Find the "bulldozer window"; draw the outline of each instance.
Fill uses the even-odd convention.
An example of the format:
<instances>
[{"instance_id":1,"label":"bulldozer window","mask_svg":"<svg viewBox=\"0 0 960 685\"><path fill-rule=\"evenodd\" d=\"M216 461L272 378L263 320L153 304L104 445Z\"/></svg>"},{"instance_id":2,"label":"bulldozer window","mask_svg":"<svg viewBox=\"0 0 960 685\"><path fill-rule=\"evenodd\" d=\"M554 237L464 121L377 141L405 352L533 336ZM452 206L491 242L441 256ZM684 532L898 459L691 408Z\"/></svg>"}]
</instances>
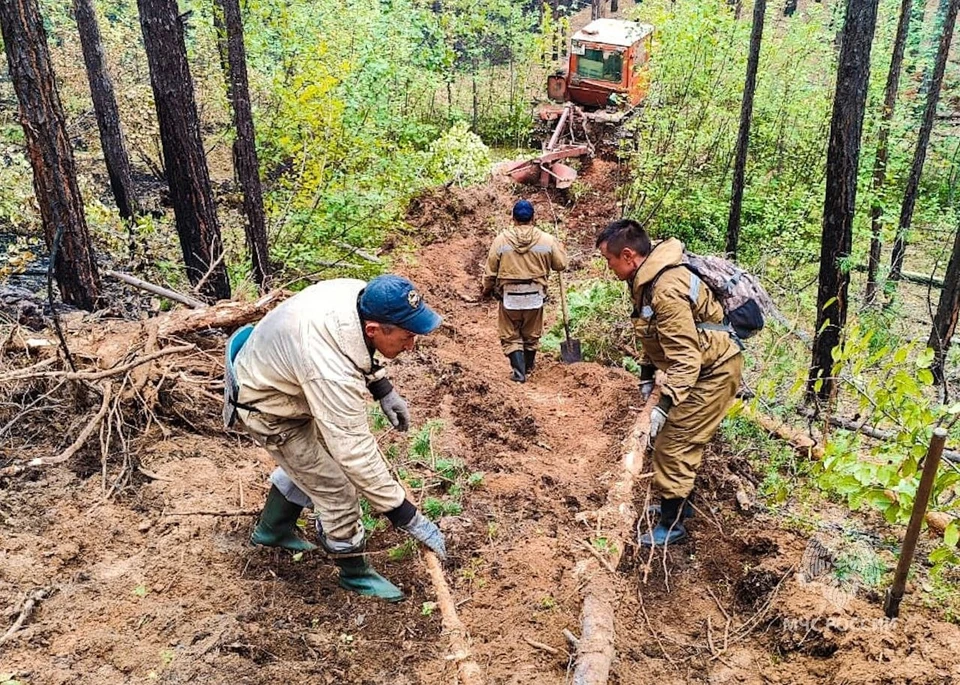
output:
<instances>
[{"instance_id":1,"label":"bulldozer window","mask_svg":"<svg viewBox=\"0 0 960 685\"><path fill-rule=\"evenodd\" d=\"M577 74L585 78L616 82L622 82L622 70L623 58L621 53L614 51L607 52L597 49L586 48L583 55L579 56L577 62Z\"/></svg>"}]
</instances>

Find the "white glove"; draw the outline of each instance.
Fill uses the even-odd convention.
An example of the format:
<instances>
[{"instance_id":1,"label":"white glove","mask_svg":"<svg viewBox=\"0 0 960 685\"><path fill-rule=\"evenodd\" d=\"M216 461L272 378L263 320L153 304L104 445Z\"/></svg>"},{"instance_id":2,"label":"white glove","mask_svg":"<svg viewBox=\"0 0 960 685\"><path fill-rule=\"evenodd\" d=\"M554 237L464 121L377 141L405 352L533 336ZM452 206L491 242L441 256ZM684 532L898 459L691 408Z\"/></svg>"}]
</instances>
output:
<instances>
[{"instance_id":1,"label":"white glove","mask_svg":"<svg viewBox=\"0 0 960 685\"><path fill-rule=\"evenodd\" d=\"M434 552L441 561L446 559L445 539L442 533L436 525L418 511L410 522L400 528L422 543Z\"/></svg>"},{"instance_id":2,"label":"white glove","mask_svg":"<svg viewBox=\"0 0 960 685\"><path fill-rule=\"evenodd\" d=\"M655 406L651 413L649 435L651 443L655 440L657 436L665 424L667 419L667 413L659 406Z\"/></svg>"},{"instance_id":3,"label":"white glove","mask_svg":"<svg viewBox=\"0 0 960 685\"><path fill-rule=\"evenodd\" d=\"M393 427L404 432L408 430L410 422L410 416L407 404L394 389L379 401L382 411Z\"/></svg>"},{"instance_id":4,"label":"white glove","mask_svg":"<svg viewBox=\"0 0 960 685\"><path fill-rule=\"evenodd\" d=\"M640 394L643 402L646 403L653 391L655 383L654 379L650 379L641 381L639 385Z\"/></svg>"}]
</instances>

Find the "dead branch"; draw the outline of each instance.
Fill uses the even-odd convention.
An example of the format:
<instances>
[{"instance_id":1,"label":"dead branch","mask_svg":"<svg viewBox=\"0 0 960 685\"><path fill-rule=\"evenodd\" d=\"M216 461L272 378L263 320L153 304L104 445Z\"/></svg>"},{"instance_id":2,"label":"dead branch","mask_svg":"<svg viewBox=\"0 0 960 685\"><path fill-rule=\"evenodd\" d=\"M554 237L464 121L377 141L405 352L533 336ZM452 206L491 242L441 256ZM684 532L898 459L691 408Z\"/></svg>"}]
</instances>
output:
<instances>
[{"instance_id":1,"label":"dead branch","mask_svg":"<svg viewBox=\"0 0 960 685\"><path fill-rule=\"evenodd\" d=\"M426 551L424 557L437 597L437 603L441 611L443 630L448 635L453 653L446 658L456 662L460 680L463 685L483 685L484 679L480 668L472 657L467 631L457 615L455 605L444 575L442 567L436 555L431 551Z\"/></svg>"},{"instance_id":2,"label":"dead branch","mask_svg":"<svg viewBox=\"0 0 960 685\"><path fill-rule=\"evenodd\" d=\"M109 270L103 272L106 276L114 278L134 287L141 289L154 294L180 303L195 309L202 309L208 306L205 302L192 297L164 287L153 284L139 278L120 272Z\"/></svg>"},{"instance_id":3,"label":"dead branch","mask_svg":"<svg viewBox=\"0 0 960 685\"><path fill-rule=\"evenodd\" d=\"M49 595L49 591L45 588L41 588L30 593L24 602L17 618L11 627L0 638L0 647L9 641L15 634L21 630L23 626L30 617L37 605Z\"/></svg>"},{"instance_id":4,"label":"dead branch","mask_svg":"<svg viewBox=\"0 0 960 685\"><path fill-rule=\"evenodd\" d=\"M548 645L544 643L533 640L526 636L523 636L524 641L529 645L535 648L546 652L553 655L560 655L561 650Z\"/></svg>"},{"instance_id":5,"label":"dead branch","mask_svg":"<svg viewBox=\"0 0 960 685\"><path fill-rule=\"evenodd\" d=\"M96 372L87 371L83 372L50 371L16 372L0 376L0 382L7 382L13 380L22 380L38 378L62 378L68 380L94 381L126 373L132 369L161 357L168 355L191 351L195 349L194 345L189 344L165 348L120 366Z\"/></svg>"}]
</instances>

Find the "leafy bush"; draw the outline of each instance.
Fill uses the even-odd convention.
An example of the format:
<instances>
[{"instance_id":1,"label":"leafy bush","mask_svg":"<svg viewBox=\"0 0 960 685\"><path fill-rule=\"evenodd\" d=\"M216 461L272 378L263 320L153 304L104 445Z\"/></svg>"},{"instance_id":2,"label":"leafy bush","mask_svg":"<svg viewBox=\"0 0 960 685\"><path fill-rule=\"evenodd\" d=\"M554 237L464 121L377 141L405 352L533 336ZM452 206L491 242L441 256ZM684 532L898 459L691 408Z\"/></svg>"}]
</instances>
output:
<instances>
[{"instance_id":1,"label":"leafy bush","mask_svg":"<svg viewBox=\"0 0 960 685\"><path fill-rule=\"evenodd\" d=\"M430 145L427 169L431 179L439 183L463 186L483 182L490 174L491 162L489 150L478 135L470 131L466 123L461 122L456 124Z\"/></svg>"}]
</instances>

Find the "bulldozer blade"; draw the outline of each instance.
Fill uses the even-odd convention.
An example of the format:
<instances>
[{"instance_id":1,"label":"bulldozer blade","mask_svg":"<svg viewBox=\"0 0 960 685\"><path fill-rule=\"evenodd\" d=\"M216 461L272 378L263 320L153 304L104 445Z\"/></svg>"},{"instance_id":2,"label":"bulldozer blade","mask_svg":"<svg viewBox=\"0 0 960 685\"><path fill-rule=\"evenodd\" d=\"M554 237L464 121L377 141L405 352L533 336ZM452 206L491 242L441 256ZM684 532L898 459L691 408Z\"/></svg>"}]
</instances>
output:
<instances>
[{"instance_id":1,"label":"bulldozer blade","mask_svg":"<svg viewBox=\"0 0 960 685\"><path fill-rule=\"evenodd\" d=\"M561 359L563 363L568 364L576 363L582 361L581 343L579 339L568 338L560 343Z\"/></svg>"},{"instance_id":2,"label":"bulldozer blade","mask_svg":"<svg viewBox=\"0 0 960 685\"><path fill-rule=\"evenodd\" d=\"M562 189L570 187L577 177L577 171L569 166L559 162L555 162L550 165L549 170L550 175L553 176L555 185L558 189Z\"/></svg>"}]
</instances>

